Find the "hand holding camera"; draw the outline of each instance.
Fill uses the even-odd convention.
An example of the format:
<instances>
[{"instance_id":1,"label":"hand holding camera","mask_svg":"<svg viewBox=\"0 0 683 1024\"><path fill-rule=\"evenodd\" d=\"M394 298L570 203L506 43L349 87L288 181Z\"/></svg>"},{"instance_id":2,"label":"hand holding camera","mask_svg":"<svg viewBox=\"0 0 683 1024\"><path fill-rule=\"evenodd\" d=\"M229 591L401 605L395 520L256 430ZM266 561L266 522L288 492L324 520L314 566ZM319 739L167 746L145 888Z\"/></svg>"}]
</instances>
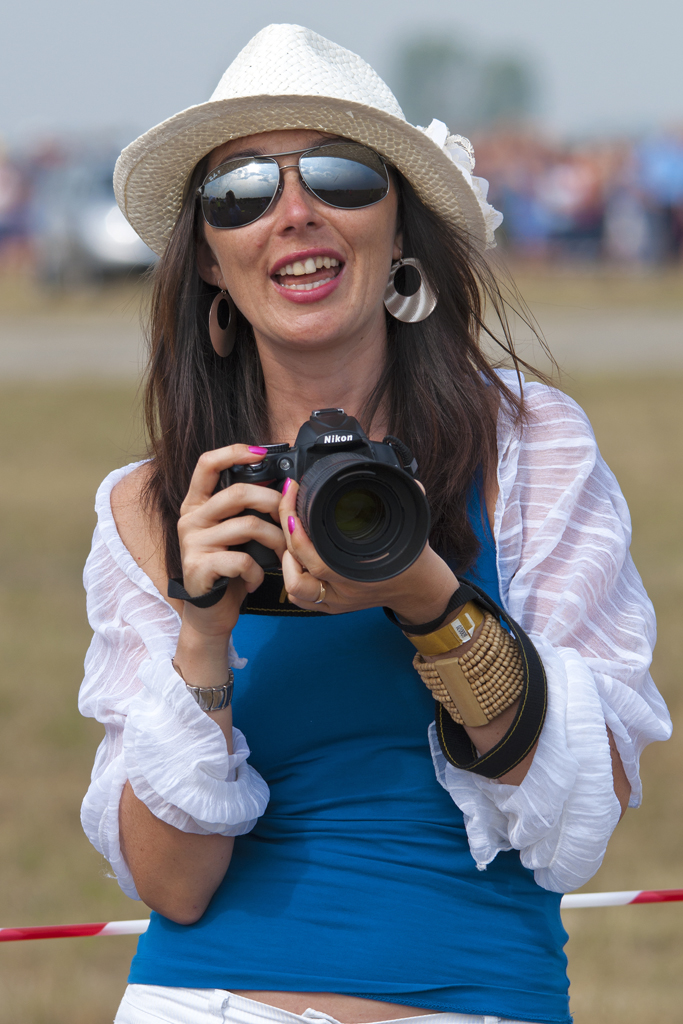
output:
<instances>
[{"instance_id":1,"label":"hand holding camera","mask_svg":"<svg viewBox=\"0 0 683 1024\"><path fill-rule=\"evenodd\" d=\"M257 464L235 466L221 475L221 482L226 488L246 479L283 492L279 513L288 548L282 559L284 584L292 603L336 614L387 603L406 621L419 622L437 615L458 583L448 566L427 544L431 513L423 490L415 478L417 466L408 448L396 438L386 437L382 443L368 440L357 421L339 409L316 410L300 429L295 445L265 445L265 455ZM280 568L272 552L254 540L240 547L266 569Z\"/></svg>"},{"instance_id":2,"label":"hand holding camera","mask_svg":"<svg viewBox=\"0 0 683 1024\"><path fill-rule=\"evenodd\" d=\"M221 474L219 487L228 487L237 483L258 483L282 491L286 480L291 479L298 483L296 512L321 561L338 575L354 581L379 582L400 575L416 561L427 543L430 526L429 507L423 491L415 480L416 464L407 447L396 438L386 437L382 443L369 440L356 420L339 409L326 409L313 412L300 429L294 447L284 444L264 446L266 454L260 462L249 465L235 465ZM264 568L280 567L272 551L254 540L238 548L249 554Z\"/></svg>"},{"instance_id":3,"label":"hand holding camera","mask_svg":"<svg viewBox=\"0 0 683 1024\"><path fill-rule=\"evenodd\" d=\"M388 603L400 614L403 607L407 621L421 621L425 602L442 602L442 590L451 592L455 578L444 562L427 546L430 518L428 502L415 477L417 466L408 448L396 438L386 437L382 443L369 440L356 420L338 409L316 410L301 428L295 445L279 444L248 448L241 445L208 453L199 461L179 525L186 592L199 596L229 580L239 578L243 585L232 588L231 617L236 621L241 598L261 585L263 570L283 568L285 585L294 603L322 605L319 610L341 612ZM407 572L419 561L422 571ZM284 534L273 523L280 517ZM381 586L400 576L401 583Z\"/></svg>"},{"instance_id":4,"label":"hand holding camera","mask_svg":"<svg viewBox=\"0 0 683 1024\"><path fill-rule=\"evenodd\" d=\"M279 565L286 546L279 520L280 495L270 489L245 483L224 490L218 488L219 475L228 467L253 462L264 450L241 445L234 445L204 453L197 462L186 497L181 507L178 528L182 566L182 581L169 580L169 597L184 600L183 624L190 622L202 633L228 634L236 623L244 596L258 588L263 579L263 570L241 547L256 540L266 550L270 550ZM193 608L193 601L210 592L218 580L232 581L227 598L210 607Z\"/></svg>"}]
</instances>

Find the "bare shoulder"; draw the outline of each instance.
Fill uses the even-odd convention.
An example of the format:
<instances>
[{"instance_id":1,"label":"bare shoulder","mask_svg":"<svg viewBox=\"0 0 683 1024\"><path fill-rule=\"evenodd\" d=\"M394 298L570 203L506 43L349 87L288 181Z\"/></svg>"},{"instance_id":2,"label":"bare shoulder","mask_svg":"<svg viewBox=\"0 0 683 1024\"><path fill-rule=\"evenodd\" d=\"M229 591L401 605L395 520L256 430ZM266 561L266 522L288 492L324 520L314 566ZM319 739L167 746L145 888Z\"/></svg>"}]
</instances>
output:
<instances>
[{"instance_id":1,"label":"bare shoulder","mask_svg":"<svg viewBox=\"0 0 683 1024\"><path fill-rule=\"evenodd\" d=\"M161 529L142 498L151 473L151 464L145 463L126 475L116 484L111 493L111 501L112 513L121 539L135 561L153 581L159 590L160 581L164 588L161 592L165 593L165 584L166 576L163 553L164 547Z\"/></svg>"}]
</instances>

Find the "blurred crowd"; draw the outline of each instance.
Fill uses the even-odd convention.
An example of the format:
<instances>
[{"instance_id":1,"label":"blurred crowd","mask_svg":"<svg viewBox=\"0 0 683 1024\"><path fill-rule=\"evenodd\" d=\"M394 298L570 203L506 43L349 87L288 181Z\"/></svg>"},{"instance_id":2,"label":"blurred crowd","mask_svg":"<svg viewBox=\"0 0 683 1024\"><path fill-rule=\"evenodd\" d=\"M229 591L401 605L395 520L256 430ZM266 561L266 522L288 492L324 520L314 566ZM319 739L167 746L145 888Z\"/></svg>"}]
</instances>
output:
<instances>
[{"instance_id":1,"label":"blurred crowd","mask_svg":"<svg viewBox=\"0 0 683 1024\"><path fill-rule=\"evenodd\" d=\"M81 143L70 144L56 141L40 145L19 155L11 155L0 148L0 270L17 269L31 271L44 284L64 288L117 274L145 268L155 257L123 217L115 201L112 179L118 147L109 144Z\"/></svg>"},{"instance_id":2,"label":"blurred crowd","mask_svg":"<svg viewBox=\"0 0 683 1024\"><path fill-rule=\"evenodd\" d=\"M489 199L505 216L499 239L513 254L522 257L611 262L625 264L671 264L683 261L683 130L632 141L594 141L577 145L554 144L540 137L511 131L488 135L476 141L477 173L490 181Z\"/></svg>"},{"instance_id":3,"label":"blurred crowd","mask_svg":"<svg viewBox=\"0 0 683 1024\"><path fill-rule=\"evenodd\" d=\"M504 213L504 223L498 234L499 244L518 258L642 265L663 265L683 262L683 130L628 141L598 140L572 145L552 142L541 136L519 130L501 129L474 140L477 157L476 173L490 180L489 200ZM0 268L18 264L33 271L43 282L62 286L148 266L154 257L116 208L111 181L117 147L50 143L16 156L0 149Z\"/></svg>"}]
</instances>

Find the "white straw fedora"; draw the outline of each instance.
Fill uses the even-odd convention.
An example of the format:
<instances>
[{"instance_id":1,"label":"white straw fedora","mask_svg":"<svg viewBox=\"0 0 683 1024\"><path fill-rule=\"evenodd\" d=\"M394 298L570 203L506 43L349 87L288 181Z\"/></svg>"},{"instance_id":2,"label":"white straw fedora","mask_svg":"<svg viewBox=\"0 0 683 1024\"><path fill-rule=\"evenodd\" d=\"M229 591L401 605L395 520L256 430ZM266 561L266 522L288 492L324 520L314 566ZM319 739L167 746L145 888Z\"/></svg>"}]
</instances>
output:
<instances>
[{"instance_id":1,"label":"white straw fedora","mask_svg":"<svg viewBox=\"0 0 683 1024\"><path fill-rule=\"evenodd\" d=\"M265 27L245 46L226 71L208 102L192 106L154 127L125 148L117 161L113 184L119 206L134 229L157 254L163 254L178 216L188 178L199 159L226 141L269 130L308 129L340 135L370 146L401 172L412 184L422 200L468 236L477 249L495 244L492 233L502 218L486 201L487 182L472 176L475 158L468 140L449 134L445 125L435 120L426 130L409 124L390 89L361 57L298 25L276 24Z\"/></svg>"}]
</instances>

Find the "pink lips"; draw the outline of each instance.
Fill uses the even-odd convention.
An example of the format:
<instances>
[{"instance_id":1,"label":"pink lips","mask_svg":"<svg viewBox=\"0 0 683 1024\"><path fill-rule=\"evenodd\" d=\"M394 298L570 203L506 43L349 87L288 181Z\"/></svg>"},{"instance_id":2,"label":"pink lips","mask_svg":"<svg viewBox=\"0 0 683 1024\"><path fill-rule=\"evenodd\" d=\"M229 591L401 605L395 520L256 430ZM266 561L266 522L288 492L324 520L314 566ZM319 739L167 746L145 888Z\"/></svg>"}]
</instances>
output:
<instances>
[{"instance_id":1,"label":"pink lips","mask_svg":"<svg viewBox=\"0 0 683 1024\"><path fill-rule=\"evenodd\" d=\"M316 248L298 252L290 253L285 257L279 259L273 266L271 272L271 281L280 294L294 303L303 304L315 302L325 298L336 289L345 270L345 261L341 254L335 250L327 248ZM328 256L337 260L340 265L336 274L323 284L312 290L289 288L280 283L278 271L283 267L297 261L304 262L309 258L315 259L320 256ZM311 275L295 278L296 283L305 283L305 278ZM289 282L293 283L290 277Z\"/></svg>"}]
</instances>

